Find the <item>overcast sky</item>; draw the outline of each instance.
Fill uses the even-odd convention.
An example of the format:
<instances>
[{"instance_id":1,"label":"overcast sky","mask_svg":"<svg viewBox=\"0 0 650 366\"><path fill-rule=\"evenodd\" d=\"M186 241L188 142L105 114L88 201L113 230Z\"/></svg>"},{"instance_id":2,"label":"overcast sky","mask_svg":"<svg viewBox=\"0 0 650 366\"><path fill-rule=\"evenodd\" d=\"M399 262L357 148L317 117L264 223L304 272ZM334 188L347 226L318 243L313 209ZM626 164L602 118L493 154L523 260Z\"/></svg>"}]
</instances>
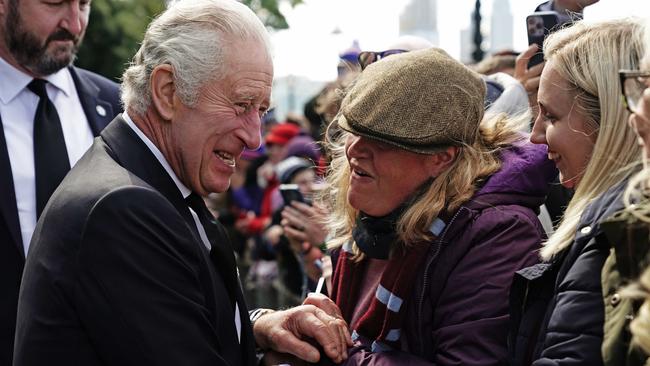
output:
<instances>
[{"instance_id":1,"label":"overcast sky","mask_svg":"<svg viewBox=\"0 0 650 366\"><path fill-rule=\"evenodd\" d=\"M409 0L304 0L304 4L292 9L287 5L283 9L291 29L273 33L275 73L277 77L292 75L304 76L316 80L333 80L336 76L336 66L338 62L338 53L348 47L354 39L358 40L363 50L381 50L398 36L398 28L399 16ZM475 0L439 0L437 5L438 9L438 29L440 46L459 59L460 49L460 30L469 27L471 14ZM636 15L650 18L650 0L603 0L585 10L585 17L588 21ZM526 46L525 18L541 1L539 0L510 0L514 26L513 39L515 50L522 51ZM482 0L483 27L489 30L489 20L492 10L492 0Z\"/></svg>"}]
</instances>

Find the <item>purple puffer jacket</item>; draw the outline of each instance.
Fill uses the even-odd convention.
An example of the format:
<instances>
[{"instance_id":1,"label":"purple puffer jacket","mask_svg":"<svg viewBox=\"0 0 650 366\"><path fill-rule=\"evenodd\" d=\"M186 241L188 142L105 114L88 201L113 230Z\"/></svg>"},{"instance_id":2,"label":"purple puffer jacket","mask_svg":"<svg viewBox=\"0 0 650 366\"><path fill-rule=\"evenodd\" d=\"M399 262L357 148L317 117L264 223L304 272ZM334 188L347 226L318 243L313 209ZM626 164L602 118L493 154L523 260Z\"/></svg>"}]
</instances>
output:
<instances>
[{"instance_id":1,"label":"purple puffer jacket","mask_svg":"<svg viewBox=\"0 0 650 366\"><path fill-rule=\"evenodd\" d=\"M550 183L557 173L551 161L547 159L546 147L524 142L502 152L502 168L491 176L475 196L455 213L438 240L432 243L428 256L419 272L412 295L407 302L407 310L402 336L402 351L371 353L367 341L362 337L349 352L349 358L343 365L507 365L508 303L509 291L515 271L538 262L538 251L544 232L536 214L543 203Z\"/></svg>"}]
</instances>

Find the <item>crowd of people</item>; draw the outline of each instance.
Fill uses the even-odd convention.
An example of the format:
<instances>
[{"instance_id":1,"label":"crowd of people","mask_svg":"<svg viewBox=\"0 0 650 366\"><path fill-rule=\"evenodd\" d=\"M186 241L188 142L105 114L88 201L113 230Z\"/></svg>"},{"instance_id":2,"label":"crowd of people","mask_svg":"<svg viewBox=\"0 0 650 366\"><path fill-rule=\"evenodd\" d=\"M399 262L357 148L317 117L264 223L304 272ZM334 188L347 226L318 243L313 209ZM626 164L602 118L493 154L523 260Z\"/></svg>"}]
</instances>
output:
<instances>
[{"instance_id":1,"label":"crowd of people","mask_svg":"<svg viewBox=\"0 0 650 366\"><path fill-rule=\"evenodd\" d=\"M528 67L540 44L519 54L504 52L476 65L463 65L424 39L406 35L379 51L355 49L341 56L338 78L305 105L304 116L290 115L278 122L271 106L273 67L268 30L250 9L236 0L180 0L152 21L120 84L72 65L89 20L90 1L0 0L0 204L0 365L331 365L650 365L650 18L583 22L579 15L593 0L559 0L543 3L539 9L557 11L566 24L550 33L543 44L544 63Z\"/></svg>"}]
</instances>

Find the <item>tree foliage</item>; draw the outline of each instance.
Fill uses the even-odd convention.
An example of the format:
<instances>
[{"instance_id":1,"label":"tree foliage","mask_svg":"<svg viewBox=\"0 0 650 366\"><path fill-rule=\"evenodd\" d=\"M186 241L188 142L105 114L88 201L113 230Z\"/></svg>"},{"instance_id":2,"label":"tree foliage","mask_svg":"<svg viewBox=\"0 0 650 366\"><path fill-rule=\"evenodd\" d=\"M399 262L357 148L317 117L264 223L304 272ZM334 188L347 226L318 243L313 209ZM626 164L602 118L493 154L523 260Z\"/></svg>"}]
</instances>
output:
<instances>
[{"instance_id":1,"label":"tree foliage","mask_svg":"<svg viewBox=\"0 0 650 366\"><path fill-rule=\"evenodd\" d=\"M96 72L117 81L139 47L141 41L147 26L152 19L166 8L166 0L93 0L91 8L90 20L82 46L78 54L76 65ZM282 2L287 2L293 7L303 2L303 0L239 0L251 8L270 29L287 29L288 25L279 8Z\"/></svg>"},{"instance_id":2,"label":"tree foliage","mask_svg":"<svg viewBox=\"0 0 650 366\"><path fill-rule=\"evenodd\" d=\"M164 0L93 0L91 9L90 19L83 44L78 54L76 65L92 70L109 78L118 80L126 66L138 49L146 28L149 23L154 17L165 9L166 5Z\"/></svg>"}]
</instances>

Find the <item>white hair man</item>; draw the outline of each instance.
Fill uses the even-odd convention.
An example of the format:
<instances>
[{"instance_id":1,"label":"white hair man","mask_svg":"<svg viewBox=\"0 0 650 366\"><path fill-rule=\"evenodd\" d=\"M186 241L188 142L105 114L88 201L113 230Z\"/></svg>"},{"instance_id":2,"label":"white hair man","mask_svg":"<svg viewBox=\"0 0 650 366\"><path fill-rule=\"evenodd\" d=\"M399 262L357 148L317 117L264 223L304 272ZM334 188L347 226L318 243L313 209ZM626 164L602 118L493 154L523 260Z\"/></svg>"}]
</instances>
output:
<instances>
[{"instance_id":1,"label":"white hair man","mask_svg":"<svg viewBox=\"0 0 650 366\"><path fill-rule=\"evenodd\" d=\"M205 365L252 365L256 363L254 345L290 353L314 363L320 356L318 350L302 339L313 338L321 345L327 356L338 362L344 359L346 347L350 342L344 321L310 305L263 315L251 327L240 287L233 251L222 227L211 218L200 196L227 190L238 157L245 148L256 149L260 144L260 118L268 108L273 74L268 36L263 25L248 8L234 0L189 0L177 2L150 24L141 47L124 76L122 96L126 111L109 125L53 195L35 231L32 251L27 261L19 302L14 365Z\"/></svg>"}]
</instances>

